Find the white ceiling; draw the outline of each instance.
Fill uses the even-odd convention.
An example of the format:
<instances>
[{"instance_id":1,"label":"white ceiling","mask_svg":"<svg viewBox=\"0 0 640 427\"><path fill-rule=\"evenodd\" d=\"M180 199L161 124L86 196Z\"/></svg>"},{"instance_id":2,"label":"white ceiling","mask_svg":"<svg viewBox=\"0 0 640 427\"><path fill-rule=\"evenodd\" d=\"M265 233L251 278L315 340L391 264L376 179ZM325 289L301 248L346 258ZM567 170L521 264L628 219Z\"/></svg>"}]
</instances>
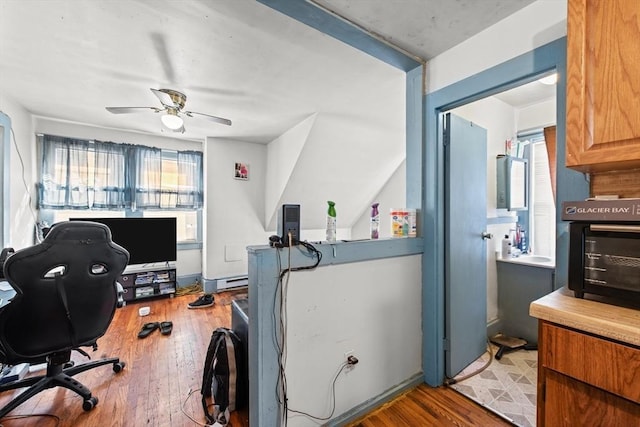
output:
<instances>
[{"instance_id":1,"label":"white ceiling","mask_svg":"<svg viewBox=\"0 0 640 427\"><path fill-rule=\"evenodd\" d=\"M283 198L304 204L309 184L293 178L305 175L322 159L329 158L317 187L327 189L328 195L314 195L323 202L339 192L345 211L354 211L351 218L342 217L346 226L354 221L403 159L405 123L404 72L253 0L27 0L0 0L0 109L4 95L10 97L36 116L102 127L203 141L209 136L266 144L315 114L315 143L305 147L306 154L293 171ZM457 44L525 6L534 0L317 0L318 4L376 33L417 56L428 59ZM152 107L161 105L149 88L171 88L187 94L185 109L230 119L233 126L225 126L200 118L185 118L185 134L165 130L154 111L116 116L104 110L106 106ZM344 180L329 178L337 171L353 170L353 194L345 194ZM350 164L352 158L363 158L362 171Z\"/></svg>"},{"instance_id":2,"label":"white ceiling","mask_svg":"<svg viewBox=\"0 0 640 427\"><path fill-rule=\"evenodd\" d=\"M266 144L313 112L357 114L381 121L386 115L384 109L366 107L373 105L366 89L379 75L371 70L388 67L345 46L337 48L342 44L255 1L249 0L191 0L175 1L121 0L97 1L55 0L0 0L0 93L10 96L36 115L82 123L197 139L212 135ZM395 44L425 59L433 57L532 2L528 0L321 0L316 2L383 36ZM231 119L234 125L227 127L199 118L187 119L185 135L169 132L161 126L158 116L151 111L124 116L107 113L104 106L159 106L159 101L148 88L172 88L187 94L186 109Z\"/></svg>"},{"instance_id":3,"label":"white ceiling","mask_svg":"<svg viewBox=\"0 0 640 427\"><path fill-rule=\"evenodd\" d=\"M534 81L501 93L494 95L495 97L516 108L522 108L544 101L551 99L555 99L556 93L556 86L542 83L538 80Z\"/></svg>"},{"instance_id":4,"label":"white ceiling","mask_svg":"<svg viewBox=\"0 0 640 427\"><path fill-rule=\"evenodd\" d=\"M425 60L430 59L462 42L503 19L529 4L535 0L310 0L310 2L321 6L326 10L331 11L363 28L375 33L397 46Z\"/></svg>"}]
</instances>

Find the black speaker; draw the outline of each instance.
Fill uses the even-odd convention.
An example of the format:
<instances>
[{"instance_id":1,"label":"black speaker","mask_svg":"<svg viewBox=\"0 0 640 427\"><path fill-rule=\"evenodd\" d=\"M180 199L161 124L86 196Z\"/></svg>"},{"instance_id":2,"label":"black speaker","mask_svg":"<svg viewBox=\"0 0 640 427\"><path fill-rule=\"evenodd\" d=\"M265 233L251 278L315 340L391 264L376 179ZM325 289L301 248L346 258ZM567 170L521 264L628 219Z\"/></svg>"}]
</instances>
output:
<instances>
[{"instance_id":1,"label":"black speaker","mask_svg":"<svg viewBox=\"0 0 640 427\"><path fill-rule=\"evenodd\" d=\"M278 213L278 228L277 233L281 238L282 246L289 246L289 233L291 233L292 240L291 245L297 245L300 239L300 205L288 204L283 204Z\"/></svg>"}]
</instances>

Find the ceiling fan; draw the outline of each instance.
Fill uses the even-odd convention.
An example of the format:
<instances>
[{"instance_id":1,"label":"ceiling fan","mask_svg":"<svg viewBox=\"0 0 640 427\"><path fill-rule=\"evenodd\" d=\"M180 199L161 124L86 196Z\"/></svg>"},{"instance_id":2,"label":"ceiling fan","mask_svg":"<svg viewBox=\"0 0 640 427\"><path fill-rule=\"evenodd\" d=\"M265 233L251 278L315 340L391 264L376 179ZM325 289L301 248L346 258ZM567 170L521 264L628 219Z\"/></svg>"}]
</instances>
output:
<instances>
[{"instance_id":1,"label":"ceiling fan","mask_svg":"<svg viewBox=\"0 0 640 427\"><path fill-rule=\"evenodd\" d=\"M232 125L231 120L210 115L191 111L182 111L186 102L186 95L180 92L170 89L154 89L150 89L158 98L163 107L105 107L107 111L116 114L134 113L146 110L151 110L156 113L164 113L161 117L161 121L167 128L176 132L185 133L184 121L181 115L185 115L189 117L200 116L214 122L226 125Z\"/></svg>"}]
</instances>

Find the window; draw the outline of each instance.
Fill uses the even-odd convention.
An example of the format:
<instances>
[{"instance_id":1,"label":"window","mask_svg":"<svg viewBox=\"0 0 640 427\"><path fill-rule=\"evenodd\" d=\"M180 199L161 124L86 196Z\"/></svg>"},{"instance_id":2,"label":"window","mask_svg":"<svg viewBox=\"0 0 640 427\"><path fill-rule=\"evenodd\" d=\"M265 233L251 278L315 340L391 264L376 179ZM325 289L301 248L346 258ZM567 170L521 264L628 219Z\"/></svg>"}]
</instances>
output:
<instances>
[{"instance_id":1,"label":"window","mask_svg":"<svg viewBox=\"0 0 640 427\"><path fill-rule=\"evenodd\" d=\"M531 207L529 213L529 243L533 253L555 258L556 216L555 203L551 183L549 164L546 145L542 132L531 135L527 138L530 142L531 188Z\"/></svg>"},{"instance_id":2,"label":"window","mask_svg":"<svg viewBox=\"0 0 640 427\"><path fill-rule=\"evenodd\" d=\"M90 141L45 135L39 137L42 156L41 178L38 184L38 203L41 220L49 224L74 218L143 216L148 217L176 217L178 226L177 237L179 243L196 243L200 240L199 227L203 198L202 153L191 151L170 151L149 147L98 141Z\"/></svg>"}]
</instances>

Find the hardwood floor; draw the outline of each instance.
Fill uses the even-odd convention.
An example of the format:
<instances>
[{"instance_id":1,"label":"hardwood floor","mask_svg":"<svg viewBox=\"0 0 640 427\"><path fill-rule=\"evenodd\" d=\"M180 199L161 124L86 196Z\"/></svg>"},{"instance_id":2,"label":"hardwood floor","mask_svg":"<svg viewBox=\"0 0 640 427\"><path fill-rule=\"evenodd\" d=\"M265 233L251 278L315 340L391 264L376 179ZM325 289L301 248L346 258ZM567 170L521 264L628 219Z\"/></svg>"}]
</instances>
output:
<instances>
[{"instance_id":1,"label":"hardwood floor","mask_svg":"<svg viewBox=\"0 0 640 427\"><path fill-rule=\"evenodd\" d=\"M204 361L211 334L216 327L231 326L231 300L246 295L246 290L216 294L215 306L207 308L188 309L186 305L198 296L189 295L143 301L129 304L118 310L106 334L98 340L98 351L89 353L93 359L116 356L127 363L125 369L117 374L112 371L111 364L78 374L75 378L87 386L100 401L93 410L86 412L82 409L82 399L74 393L58 387L47 390L25 402L0 421L4 427L57 426L91 427L98 426L166 426L177 427L198 425L184 414L181 408L199 423L204 423L200 390ZM163 336L158 330L142 340L136 336L144 323L166 320L174 322L171 335ZM239 411L232 414L231 424L235 427L248 427L248 413ZM4 405L21 390L0 393L0 405ZM144 317L138 316L138 308L149 305L152 314ZM87 359L73 351L73 360L80 364ZM29 415L29 417L15 419L19 415ZM38 416L34 414L50 414L50 416ZM195 392L188 398L190 390Z\"/></svg>"},{"instance_id":2,"label":"hardwood floor","mask_svg":"<svg viewBox=\"0 0 640 427\"><path fill-rule=\"evenodd\" d=\"M514 426L511 423L496 415L450 388L443 387L434 388L423 384L405 393L390 402L383 405L366 416L348 425L348 427L398 427L402 426L457 427L501 427Z\"/></svg>"},{"instance_id":3,"label":"hardwood floor","mask_svg":"<svg viewBox=\"0 0 640 427\"><path fill-rule=\"evenodd\" d=\"M15 409L0 422L3 427L58 426L62 427L127 426L173 427L192 426L204 423L200 390L204 360L211 334L217 326L231 327L231 300L246 296L246 289L216 294L214 307L189 310L186 305L198 296L189 295L149 300L130 304L118 310L106 334L98 340L98 351L91 354L92 359L118 356L127 364L124 370L116 375L109 364L80 374L74 377L87 386L99 400L98 406L86 413L82 408L82 399L74 393L58 387L47 390L32 398ZM502 427L510 424L449 388L433 388L423 385L400 396L350 425L354 427L393 426L491 426ZM173 332L166 337L156 331L143 340L136 337L143 323L166 320L173 321ZM232 413L230 425L234 427L247 427L249 423L247 410ZM6 404L19 390L0 393L0 406ZM149 305L152 314L144 317L138 316L138 308ZM74 351L73 358L79 364L87 359Z\"/></svg>"}]
</instances>

